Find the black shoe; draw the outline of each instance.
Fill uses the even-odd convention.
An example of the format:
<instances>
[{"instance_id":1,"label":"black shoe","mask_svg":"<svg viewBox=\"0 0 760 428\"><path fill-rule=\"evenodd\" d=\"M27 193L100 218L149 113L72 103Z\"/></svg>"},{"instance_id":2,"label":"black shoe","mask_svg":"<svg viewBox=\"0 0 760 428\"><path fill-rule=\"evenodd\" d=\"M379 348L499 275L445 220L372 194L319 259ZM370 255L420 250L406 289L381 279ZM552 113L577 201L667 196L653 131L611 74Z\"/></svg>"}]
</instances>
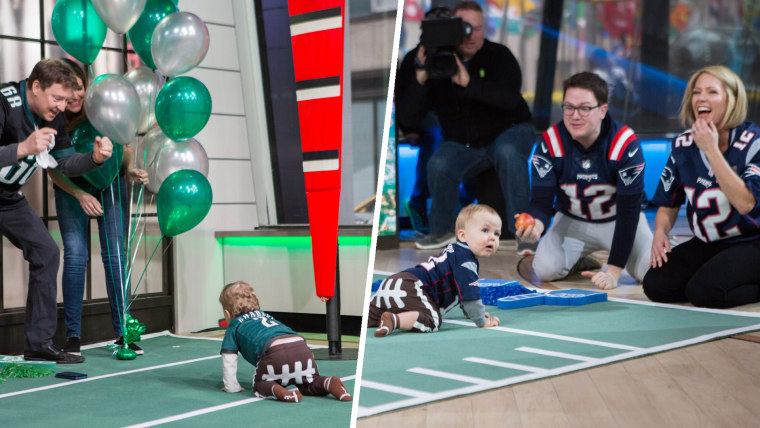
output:
<instances>
[{"instance_id":1,"label":"black shoe","mask_svg":"<svg viewBox=\"0 0 760 428\"><path fill-rule=\"evenodd\" d=\"M70 337L67 341L62 350L67 353L77 355L81 355L80 342L80 337Z\"/></svg>"},{"instance_id":2,"label":"black shoe","mask_svg":"<svg viewBox=\"0 0 760 428\"><path fill-rule=\"evenodd\" d=\"M64 352L52 345L50 345L44 349L36 351L25 352L24 356L25 360L32 361L52 361L60 364L75 363L81 363L85 361L85 358L80 355L75 355Z\"/></svg>"},{"instance_id":3,"label":"black shoe","mask_svg":"<svg viewBox=\"0 0 760 428\"><path fill-rule=\"evenodd\" d=\"M135 343L129 343L128 348L132 350L138 355L144 355L144 350ZM114 345L121 346L125 343L124 342L123 336L121 336L115 341Z\"/></svg>"}]
</instances>

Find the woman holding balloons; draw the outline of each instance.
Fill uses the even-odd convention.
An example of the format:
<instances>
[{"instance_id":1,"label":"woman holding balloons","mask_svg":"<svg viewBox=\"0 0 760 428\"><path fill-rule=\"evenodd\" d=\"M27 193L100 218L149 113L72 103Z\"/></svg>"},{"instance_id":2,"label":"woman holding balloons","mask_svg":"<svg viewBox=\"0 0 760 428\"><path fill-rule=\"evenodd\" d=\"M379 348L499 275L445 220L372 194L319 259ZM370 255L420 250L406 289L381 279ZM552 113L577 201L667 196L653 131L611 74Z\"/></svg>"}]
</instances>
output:
<instances>
[{"instance_id":1,"label":"woman holding balloons","mask_svg":"<svg viewBox=\"0 0 760 428\"><path fill-rule=\"evenodd\" d=\"M115 336L122 340L122 314L125 297L126 263L125 238L130 204L127 191L126 179L143 184L148 182L148 173L144 170L133 167L133 154L130 147L116 144L112 156L103 166L80 177L69 178L50 168L49 174L54 183L55 204L64 247L64 260L62 284L67 341L63 351L79 354L80 350L82 305L88 256L88 226L90 217L97 217L101 249L101 255L106 277L106 286L111 308L112 320ZM88 151L99 132L88 122L84 107L84 100L87 81L84 71L76 62L65 59L76 73L79 86L66 106L67 129L71 136L74 148L79 152ZM128 346L139 355L144 353L136 344L132 343Z\"/></svg>"}]
</instances>

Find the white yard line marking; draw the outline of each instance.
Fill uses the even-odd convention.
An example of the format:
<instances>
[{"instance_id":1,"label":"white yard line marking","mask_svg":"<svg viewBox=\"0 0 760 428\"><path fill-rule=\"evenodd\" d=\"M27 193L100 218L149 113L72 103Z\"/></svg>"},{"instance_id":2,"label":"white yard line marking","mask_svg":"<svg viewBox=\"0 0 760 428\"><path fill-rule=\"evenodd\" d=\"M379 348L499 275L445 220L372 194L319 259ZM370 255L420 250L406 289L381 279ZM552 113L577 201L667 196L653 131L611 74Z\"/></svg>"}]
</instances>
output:
<instances>
[{"instance_id":1,"label":"white yard line marking","mask_svg":"<svg viewBox=\"0 0 760 428\"><path fill-rule=\"evenodd\" d=\"M611 348L620 349L631 351L640 351L646 348L644 348L608 342L585 339L575 337L546 333L503 327L492 327L488 330L496 330L515 333L518 334L534 336L587 344ZM454 324L469 326L474 326L474 322L446 319L443 322Z\"/></svg>"},{"instance_id":2,"label":"white yard line marking","mask_svg":"<svg viewBox=\"0 0 760 428\"><path fill-rule=\"evenodd\" d=\"M426 392L402 387L366 380L362 380L361 384L361 388L369 388L386 392L388 392L411 397L422 398L431 396L431 394Z\"/></svg>"},{"instance_id":3,"label":"white yard line marking","mask_svg":"<svg viewBox=\"0 0 760 428\"><path fill-rule=\"evenodd\" d=\"M524 365L489 359L476 357L467 357L462 359L465 361L494 366L528 372L535 373L545 373L549 371L547 369Z\"/></svg>"},{"instance_id":4,"label":"white yard line marking","mask_svg":"<svg viewBox=\"0 0 760 428\"><path fill-rule=\"evenodd\" d=\"M419 367L415 367L405 370L409 372L431 376L459 381L474 384L481 385L493 382L490 380L463 375L462 375L436 370Z\"/></svg>"},{"instance_id":5,"label":"white yard line marking","mask_svg":"<svg viewBox=\"0 0 760 428\"><path fill-rule=\"evenodd\" d=\"M206 357L154 366L147 367L143 368L97 376L75 381L68 382L64 382L52 385L14 392L3 394L0 395L0 399L8 397L62 387L80 384L86 382L124 375L142 372L157 369L181 365L187 364L210 359L220 358L221 355L214 355Z\"/></svg>"},{"instance_id":6,"label":"white yard line marking","mask_svg":"<svg viewBox=\"0 0 760 428\"><path fill-rule=\"evenodd\" d=\"M587 362L595 362L600 359L594 358L581 356L579 355L560 352L544 350L530 347L519 347L514 350L525 352L548 356L556 357L573 360Z\"/></svg>"},{"instance_id":7,"label":"white yard line marking","mask_svg":"<svg viewBox=\"0 0 760 428\"><path fill-rule=\"evenodd\" d=\"M136 424L129 426L125 428L136 428L149 427L173 422L222 410L247 404L265 400L267 398L261 398L256 397L205 408L172 416ZM346 377L341 377L341 380L346 381L356 378L354 374Z\"/></svg>"}]
</instances>

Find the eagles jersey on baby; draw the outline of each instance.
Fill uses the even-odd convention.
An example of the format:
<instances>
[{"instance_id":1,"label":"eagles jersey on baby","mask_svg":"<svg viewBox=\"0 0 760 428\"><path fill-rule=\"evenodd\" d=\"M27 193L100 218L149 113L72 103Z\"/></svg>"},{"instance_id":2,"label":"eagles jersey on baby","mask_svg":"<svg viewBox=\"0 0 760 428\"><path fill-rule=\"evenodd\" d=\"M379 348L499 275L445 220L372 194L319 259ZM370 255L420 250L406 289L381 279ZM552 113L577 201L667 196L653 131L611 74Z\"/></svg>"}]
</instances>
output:
<instances>
[{"instance_id":1,"label":"eagles jersey on baby","mask_svg":"<svg viewBox=\"0 0 760 428\"><path fill-rule=\"evenodd\" d=\"M221 353L235 353L239 351L245 360L255 366L260 358L268 341L274 337L284 335L292 335L296 334L293 330L279 322L268 314L262 311L253 311L236 317L227 328L222 344Z\"/></svg>"},{"instance_id":2,"label":"eagles jersey on baby","mask_svg":"<svg viewBox=\"0 0 760 428\"><path fill-rule=\"evenodd\" d=\"M531 173L532 186L557 188L555 206L558 211L577 219L590 222L606 222L614 220L616 215L616 194L624 195L639 194L644 198L643 190L644 186L643 175L645 163L639 141L632 129L610 118L609 113L602 121L600 136L587 150L582 145L573 139L562 121L547 130L539 141L534 151Z\"/></svg>"},{"instance_id":3,"label":"eagles jersey on baby","mask_svg":"<svg viewBox=\"0 0 760 428\"><path fill-rule=\"evenodd\" d=\"M673 141L671 153L661 176L659 185L653 201L657 206L677 207L687 201L687 218L694 235L704 242L723 240L730 242L752 240L760 237L760 127L750 122L746 122L730 131L728 149L723 155L731 167L745 182L757 202L749 214L741 215L731 204L720 188L719 184L705 155L696 145L690 132L685 132L677 136Z\"/></svg>"},{"instance_id":4,"label":"eagles jersey on baby","mask_svg":"<svg viewBox=\"0 0 760 428\"><path fill-rule=\"evenodd\" d=\"M66 128L66 121L63 113L58 114L50 123L38 117L31 112L26 99L26 80L22 81L0 84L0 91L3 95L0 99L0 147L22 142L37 128L48 127L57 130L53 157L59 157L66 156L75 152L71 144ZM5 163L0 170L0 201L15 201L22 197L17 193L21 186L29 180L37 168L36 156L32 155L20 160L16 160L14 152L13 157L13 164Z\"/></svg>"},{"instance_id":5,"label":"eagles jersey on baby","mask_svg":"<svg viewBox=\"0 0 760 428\"><path fill-rule=\"evenodd\" d=\"M423 284L423 289L428 292L433 300L444 314L455 307L462 300L471 300L480 299L480 290L478 284L478 276L479 264L477 259L466 243L458 242L454 244L450 244L439 256L429 258L429 260L405 271L415 275Z\"/></svg>"}]
</instances>

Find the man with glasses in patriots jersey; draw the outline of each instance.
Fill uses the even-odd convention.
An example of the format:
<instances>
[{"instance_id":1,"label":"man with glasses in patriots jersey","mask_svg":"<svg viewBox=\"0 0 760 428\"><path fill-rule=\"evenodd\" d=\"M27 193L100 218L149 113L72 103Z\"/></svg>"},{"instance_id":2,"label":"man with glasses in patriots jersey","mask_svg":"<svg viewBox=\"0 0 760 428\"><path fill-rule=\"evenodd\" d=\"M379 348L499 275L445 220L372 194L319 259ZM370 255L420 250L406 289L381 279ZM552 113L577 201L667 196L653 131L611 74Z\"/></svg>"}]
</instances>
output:
<instances>
[{"instance_id":1,"label":"man with glasses in patriots jersey","mask_svg":"<svg viewBox=\"0 0 760 428\"><path fill-rule=\"evenodd\" d=\"M606 271L581 273L602 289L614 289L624 268L637 282L642 280L649 266L652 233L641 209L641 203L645 200L643 174L645 164L639 141L632 129L611 118L607 111L608 84L595 73L581 72L564 81L563 120L547 130L537 144L531 162L532 185L531 200L527 212L535 218L535 224L517 228L517 236L525 241L534 242L540 239L533 262L533 269L540 280L547 281L561 279L580 267L579 263L591 253L600 250L610 251Z\"/></svg>"},{"instance_id":2,"label":"man with glasses in patriots jersey","mask_svg":"<svg viewBox=\"0 0 760 428\"><path fill-rule=\"evenodd\" d=\"M651 268L643 280L643 289L648 298L657 302L690 302L696 306L716 308L728 308L760 301L760 166L760 127L746 119L748 107L747 95L741 79L727 67L715 65L702 68L692 75L684 93L680 115L683 124L691 128L674 138L672 150L662 174L653 203L658 206L651 256ZM689 225L695 236L671 249L668 235L684 201Z\"/></svg>"}]
</instances>

